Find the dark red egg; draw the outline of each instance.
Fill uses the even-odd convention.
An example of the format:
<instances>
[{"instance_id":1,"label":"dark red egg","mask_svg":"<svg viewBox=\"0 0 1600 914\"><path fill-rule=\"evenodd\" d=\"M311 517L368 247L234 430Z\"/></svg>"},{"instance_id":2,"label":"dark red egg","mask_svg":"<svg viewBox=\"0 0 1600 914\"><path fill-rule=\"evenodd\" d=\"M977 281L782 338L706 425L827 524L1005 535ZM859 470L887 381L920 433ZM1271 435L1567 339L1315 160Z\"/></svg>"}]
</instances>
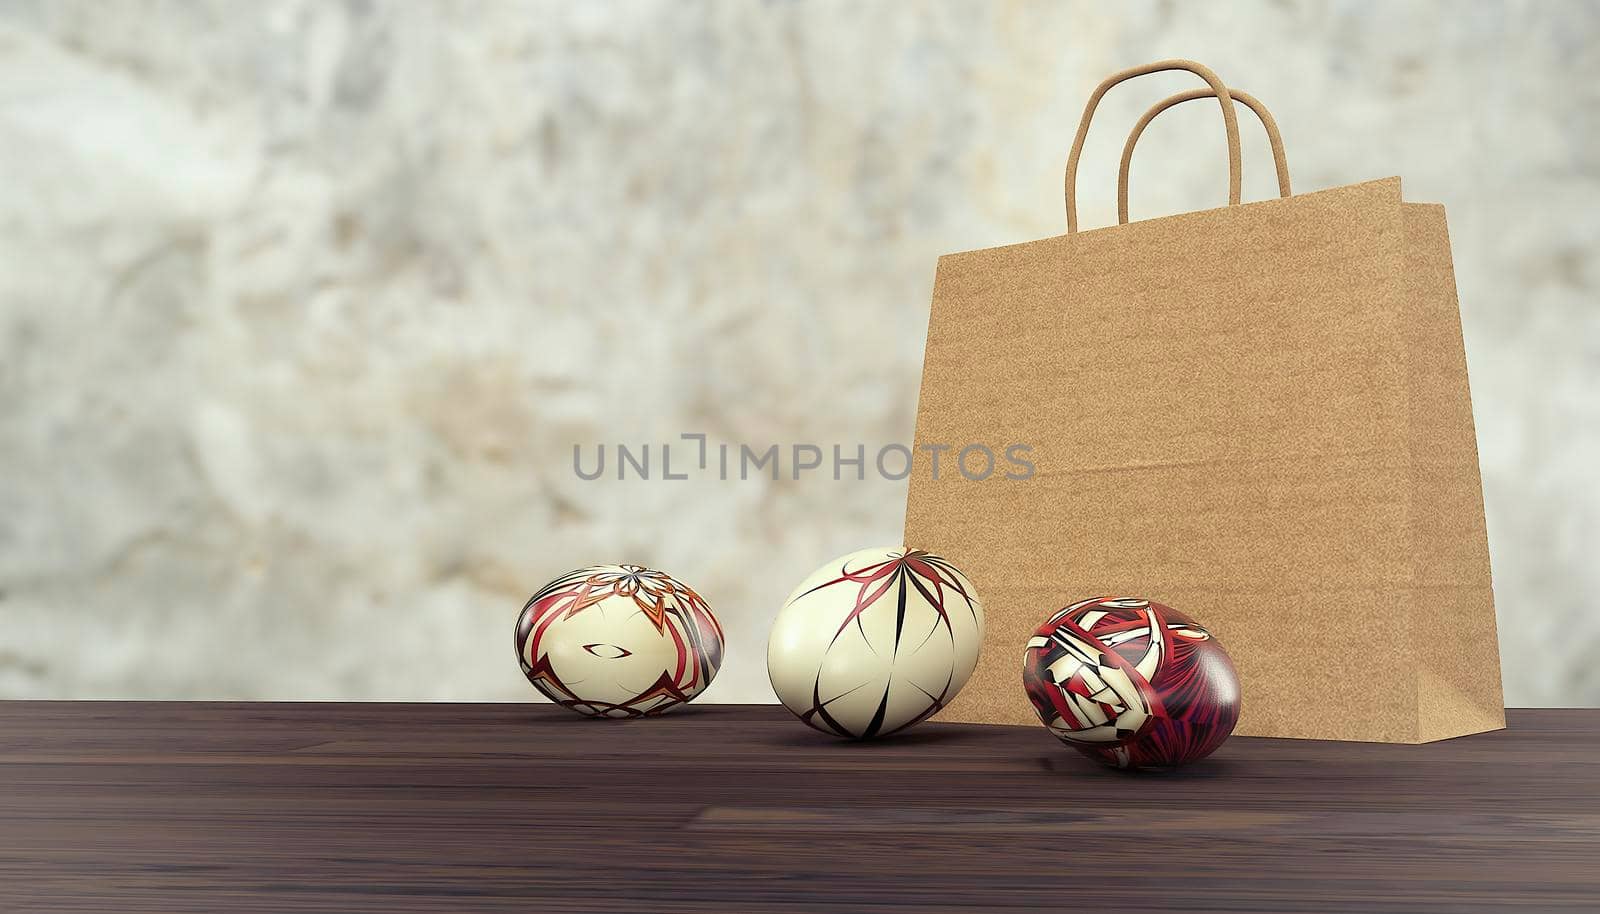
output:
<instances>
[{"instance_id":1,"label":"dark red egg","mask_svg":"<svg viewBox=\"0 0 1600 914\"><path fill-rule=\"evenodd\" d=\"M1104 597L1077 602L1055 613L1037 629L1026 645L1023 666L1024 689L1042 722L1060 740L1093 759L1117 768L1169 768L1192 762L1211 754L1232 732L1240 712L1240 684L1232 662L1216 639L1191 619L1168 606L1138 598Z\"/></svg>"}]
</instances>

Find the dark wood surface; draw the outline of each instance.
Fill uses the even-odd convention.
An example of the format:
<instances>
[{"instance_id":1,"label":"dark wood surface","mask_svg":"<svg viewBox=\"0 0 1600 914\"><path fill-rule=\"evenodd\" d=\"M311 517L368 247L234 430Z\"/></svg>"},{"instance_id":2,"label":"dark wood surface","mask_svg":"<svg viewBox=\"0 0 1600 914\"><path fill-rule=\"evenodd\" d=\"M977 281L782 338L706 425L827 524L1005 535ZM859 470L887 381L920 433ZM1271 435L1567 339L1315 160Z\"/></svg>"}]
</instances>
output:
<instances>
[{"instance_id":1,"label":"dark wood surface","mask_svg":"<svg viewBox=\"0 0 1600 914\"><path fill-rule=\"evenodd\" d=\"M1600 909L1600 710L1510 711L1510 730L1418 747L1234 738L1211 759L1179 772L1134 776L1100 768L1062 747L1042 729L930 724L876 743L846 743L809 731L777 707L702 706L651 721L590 721L544 705L77 703L0 703L0 909L26 911L548 910L723 911L979 910L1074 907L1096 910L1333 910Z\"/></svg>"}]
</instances>

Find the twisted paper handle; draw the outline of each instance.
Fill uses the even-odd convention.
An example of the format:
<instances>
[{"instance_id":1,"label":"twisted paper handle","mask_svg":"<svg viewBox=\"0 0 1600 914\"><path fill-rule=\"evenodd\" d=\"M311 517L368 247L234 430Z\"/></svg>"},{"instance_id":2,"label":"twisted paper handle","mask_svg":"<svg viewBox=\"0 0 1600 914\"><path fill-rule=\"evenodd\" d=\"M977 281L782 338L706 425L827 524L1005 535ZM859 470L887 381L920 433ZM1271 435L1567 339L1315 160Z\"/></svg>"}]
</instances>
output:
<instances>
[{"instance_id":1,"label":"twisted paper handle","mask_svg":"<svg viewBox=\"0 0 1600 914\"><path fill-rule=\"evenodd\" d=\"M1198 89L1174 95L1152 106L1135 125L1124 146L1118 177L1118 222L1125 225L1129 220L1129 173L1134 148L1148 124L1165 110L1188 101L1213 97L1215 93L1210 89ZM1254 97L1237 89L1228 89L1232 98L1243 103L1256 114L1265 129L1274 159L1280 196L1287 197L1292 195L1289 172L1281 135L1274 119L1266 107ZM1240 201L1232 200L1230 205Z\"/></svg>"},{"instance_id":2,"label":"twisted paper handle","mask_svg":"<svg viewBox=\"0 0 1600 914\"><path fill-rule=\"evenodd\" d=\"M1199 76L1209 84L1222 109L1228 146L1230 174L1229 205L1238 205L1241 195L1241 159L1238 127L1233 102L1228 90L1216 73L1203 65L1190 60L1175 59L1160 61L1122 71L1104 80L1091 95L1085 107L1070 153L1066 169L1064 193L1069 234L1078 232L1075 195L1078 164L1093 115L1100 100L1110 88L1126 80L1151 73L1175 70L1186 70Z\"/></svg>"}]
</instances>

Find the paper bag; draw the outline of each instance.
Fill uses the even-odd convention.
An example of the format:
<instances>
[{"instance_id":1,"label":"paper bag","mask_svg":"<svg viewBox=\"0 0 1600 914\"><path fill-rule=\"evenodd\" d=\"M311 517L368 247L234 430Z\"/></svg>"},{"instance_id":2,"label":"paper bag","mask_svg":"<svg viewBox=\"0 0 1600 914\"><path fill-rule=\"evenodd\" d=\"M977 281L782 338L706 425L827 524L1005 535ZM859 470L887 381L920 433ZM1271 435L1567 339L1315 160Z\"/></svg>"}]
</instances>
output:
<instances>
[{"instance_id":1,"label":"paper bag","mask_svg":"<svg viewBox=\"0 0 1600 914\"><path fill-rule=\"evenodd\" d=\"M1099 595L1143 596L1176 607L1209 629L1231 653L1242 682L1241 735L1420 743L1504 726L1495 622L1476 446L1444 208L1403 202L1398 177L1292 196L1275 125L1255 99L1278 156L1282 198L1240 205L1240 159L1234 97L1212 71L1189 61L1165 61L1114 75L1097 89L1086 107L1067 169L1068 235L940 258L930 316L905 529L906 544L943 554L970 575L984 599L988 629L977 671L941 720L1036 725L1019 682L1026 637L1055 609ZM1190 97L1218 98L1231 160L1228 207L1078 232L1072 195L1079 153L1098 99L1113 85L1134 76L1173 68L1200 74L1211 89L1168 100L1145 116L1125 148L1119 210L1126 222L1126 169L1138 132L1161 108ZM994 449L1018 444L1033 473L982 472L983 460L951 463L972 442Z\"/></svg>"}]
</instances>

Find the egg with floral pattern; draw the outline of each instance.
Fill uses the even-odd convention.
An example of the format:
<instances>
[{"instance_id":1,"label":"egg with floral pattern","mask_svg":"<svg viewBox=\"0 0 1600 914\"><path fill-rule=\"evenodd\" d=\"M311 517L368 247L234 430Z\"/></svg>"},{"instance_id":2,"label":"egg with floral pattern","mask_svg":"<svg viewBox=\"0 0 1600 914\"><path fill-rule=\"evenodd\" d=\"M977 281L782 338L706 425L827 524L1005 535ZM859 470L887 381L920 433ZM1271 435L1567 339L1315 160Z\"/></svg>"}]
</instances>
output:
<instances>
[{"instance_id":1,"label":"egg with floral pattern","mask_svg":"<svg viewBox=\"0 0 1600 914\"><path fill-rule=\"evenodd\" d=\"M935 714L952 700L974 671L983 636L984 612L972 583L950 562L928 552L895 547L864 550L836 558L817 569L796 588L778 614L768 641L769 681L781 702L804 723L824 733L865 740L909 727Z\"/></svg>"},{"instance_id":2,"label":"egg with floral pattern","mask_svg":"<svg viewBox=\"0 0 1600 914\"><path fill-rule=\"evenodd\" d=\"M528 600L517 620L514 639L520 665L525 677L550 700L577 713L600 718L634 718L658 715L693 699L709 685L720 667L724 646L723 630L707 603L697 592L671 576L635 564L595 566L576 570L551 581Z\"/></svg>"}]
</instances>

